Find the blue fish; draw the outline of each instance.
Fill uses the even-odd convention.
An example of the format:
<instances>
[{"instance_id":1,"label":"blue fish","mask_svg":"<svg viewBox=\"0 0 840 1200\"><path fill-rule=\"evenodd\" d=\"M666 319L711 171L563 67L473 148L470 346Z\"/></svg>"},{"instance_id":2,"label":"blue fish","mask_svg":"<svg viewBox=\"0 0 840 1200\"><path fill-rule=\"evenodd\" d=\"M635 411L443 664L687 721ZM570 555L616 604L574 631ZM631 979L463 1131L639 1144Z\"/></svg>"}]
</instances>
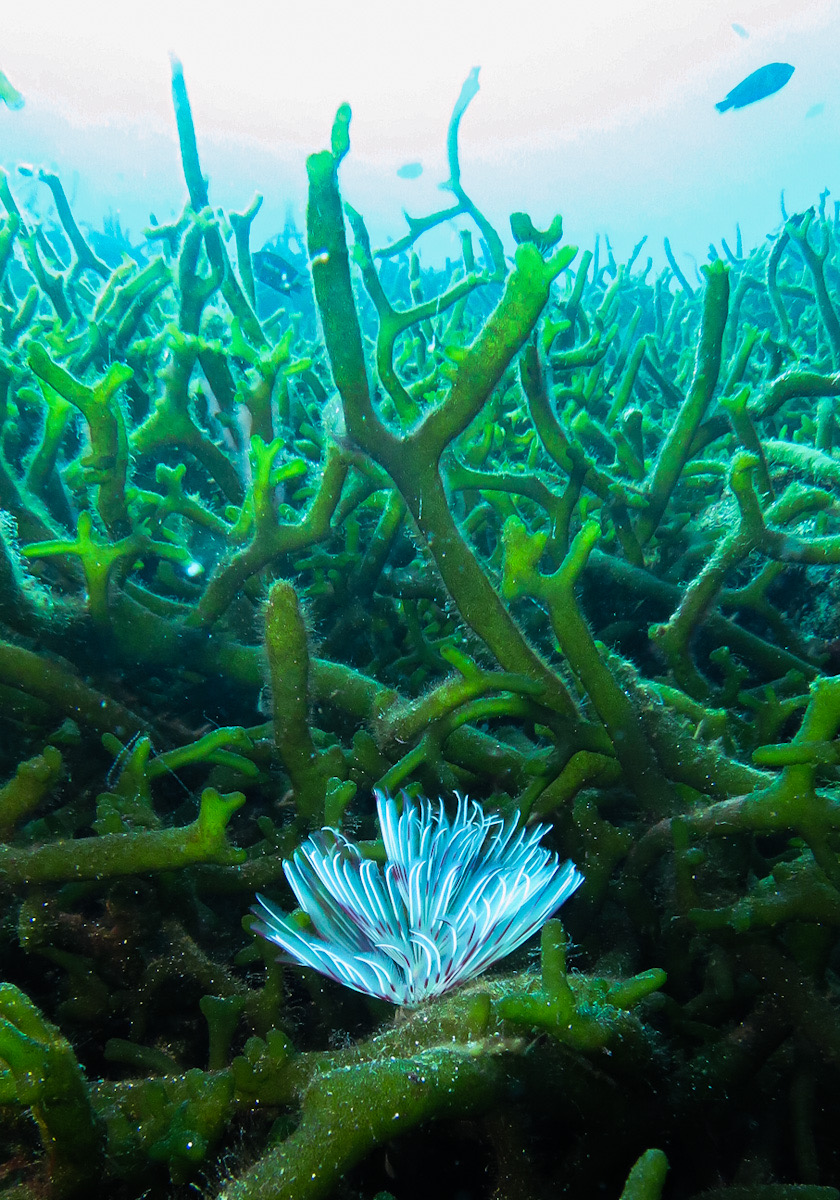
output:
<instances>
[{"instance_id":1,"label":"blue fish","mask_svg":"<svg viewBox=\"0 0 840 1200\"><path fill-rule=\"evenodd\" d=\"M276 252L264 248L252 254L252 265L254 277L261 283L275 291L287 294L302 287L301 272Z\"/></svg>"},{"instance_id":2,"label":"blue fish","mask_svg":"<svg viewBox=\"0 0 840 1200\"><path fill-rule=\"evenodd\" d=\"M740 37L745 39L749 37L749 32L741 25L736 23L732 23L731 27L734 32Z\"/></svg>"},{"instance_id":3,"label":"blue fish","mask_svg":"<svg viewBox=\"0 0 840 1200\"><path fill-rule=\"evenodd\" d=\"M774 62L766 65L753 72L732 89L722 101L716 104L716 108L722 112L731 108L738 109L745 107L777 92L788 82L794 71L794 67L787 63Z\"/></svg>"},{"instance_id":4,"label":"blue fish","mask_svg":"<svg viewBox=\"0 0 840 1200\"><path fill-rule=\"evenodd\" d=\"M810 107L805 114L805 118L808 119L813 118L822 114L824 110L824 102L819 102Z\"/></svg>"},{"instance_id":5,"label":"blue fish","mask_svg":"<svg viewBox=\"0 0 840 1200\"><path fill-rule=\"evenodd\" d=\"M422 174L423 168L421 163L417 162L410 162L397 169L396 173L399 178L411 180L417 178Z\"/></svg>"}]
</instances>

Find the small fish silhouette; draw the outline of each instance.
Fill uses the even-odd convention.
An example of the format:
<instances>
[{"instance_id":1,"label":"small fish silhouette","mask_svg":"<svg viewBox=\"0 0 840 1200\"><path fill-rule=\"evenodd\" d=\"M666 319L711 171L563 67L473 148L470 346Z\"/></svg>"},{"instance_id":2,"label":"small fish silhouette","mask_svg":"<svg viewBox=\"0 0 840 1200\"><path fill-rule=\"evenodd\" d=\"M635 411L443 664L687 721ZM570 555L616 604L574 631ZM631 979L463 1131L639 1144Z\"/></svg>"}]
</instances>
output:
<instances>
[{"instance_id":1,"label":"small fish silhouette","mask_svg":"<svg viewBox=\"0 0 840 1200\"><path fill-rule=\"evenodd\" d=\"M252 263L254 276L259 282L276 291L287 294L301 287L300 272L276 252L263 249L252 254Z\"/></svg>"},{"instance_id":2,"label":"small fish silhouette","mask_svg":"<svg viewBox=\"0 0 840 1200\"><path fill-rule=\"evenodd\" d=\"M736 23L732 23L731 27L734 32L740 37L745 39L749 37L749 32L741 25Z\"/></svg>"},{"instance_id":3,"label":"small fish silhouette","mask_svg":"<svg viewBox=\"0 0 840 1200\"><path fill-rule=\"evenodd\" d=\"M795 68L787 63L776 62L765 65L750 74L728 93L724 100L716 104L716 108L722 112L731 108L739 109L756 102L780 90L790 80Z\"/></svg>"},{"instance_id":4,"label":"small fish silhouette","mask_svg":"<svg viewBox=\"0 0 840 1200\"><path fill-rule=\"evenodd\" d=\"M396 173L399 178L410 180L416 179L422 174L423 168L421 162L409 162L397 169Z\"/></svg>"},{"instance_id":5,"label":"small fish silhouette","mask_svg":"<svg viewBox=\"0 0 840 1200\"><path fill-rule=\"evenodd\" d=\"M822 114L825 106L823 102L818 102L810 107L805 114L805 118L808 119L816 117Z\"/></svg>"}]
</instances>

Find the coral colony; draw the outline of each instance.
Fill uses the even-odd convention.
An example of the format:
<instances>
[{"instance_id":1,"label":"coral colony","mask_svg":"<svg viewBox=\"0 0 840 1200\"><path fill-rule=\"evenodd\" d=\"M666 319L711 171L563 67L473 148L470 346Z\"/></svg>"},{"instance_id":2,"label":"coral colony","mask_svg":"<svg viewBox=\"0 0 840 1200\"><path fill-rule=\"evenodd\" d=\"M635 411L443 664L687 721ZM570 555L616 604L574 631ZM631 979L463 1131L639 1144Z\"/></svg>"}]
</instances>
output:
<instances>
[{"instance_id":1,"label":"coral colony","mask_svg":"<svg viewBox=\"0 0 840 1200\"><path fill-rule=\"evenodd\" d=\"M450 823L443 806L424 801L416 806L405 796L400 816L394 800L378 792L377 809L387 860L384 872L338 832L328 830L307 840L284 867L290 886L313 926L309 934L260 895L257 931L296 960L353 989L402 1005L415 1005L472 978L525 942L584 881L572 862L559 863L557 856L539 846L545 825L526 832L515 819L505 822L459 796L456 816Z\"/></svg>"},{"instance_id":2,"label":"coral colony","mask_svg":"<svg viewBox=\"0 0 840 1200\"><path fill-rule=\"evenodd\" d=\"M5 913L0 940L0 1198L215 1195L230 1200L607 1197L647 1200L837 1200L840 1175L840 857L840 429L840 213L826 192L753 251L723 240L691 279L668 244L661 274L638 246L620 263L606 241L582 253L563 243L559 216L544 229L513 213L508 246L461 183L459 124L478 91L477 71L464 84L447 130L448 201L390 245L373 247L362 215L342 201L338 174L350 147L350 108L338 109L330 148L309 157L306 235L291 226L252 247L259 197L238 214L212 208L182 72L173 62L173 102L189 202L177 218L130 237L113 216L101 230L79 228L58 176L33 166L0 178L0 863ZM424 232L451 222L459 253L435 269L417 255Z\"/></svg>"}]
</instances>

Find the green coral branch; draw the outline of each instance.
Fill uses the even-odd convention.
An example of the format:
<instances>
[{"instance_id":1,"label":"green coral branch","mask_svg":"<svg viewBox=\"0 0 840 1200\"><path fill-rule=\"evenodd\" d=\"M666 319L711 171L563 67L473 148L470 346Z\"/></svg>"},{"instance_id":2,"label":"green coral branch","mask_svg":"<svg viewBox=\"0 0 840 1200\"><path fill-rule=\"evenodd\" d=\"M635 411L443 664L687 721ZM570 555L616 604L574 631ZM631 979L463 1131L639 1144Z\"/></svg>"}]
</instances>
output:
<instances>
[{"instance_id":1,"label":"green coral branch","mask_svg":"<svg viewBox=\"0 0 840 1200\"><path fill-rule=\"evenodd\" d=\"M254 465L252 496L254 526L252 538L245 547L231 555L212 575L200 599L185 623L190 627L205 628L215 623L228 608L244 583L281 556L297 552L323 539L328 535L347 475L348 465L345 457L332 441L327 444L323 469L317 490L301 520L293 523L278 520L273 501L273 490L278 480L273 471L273 462L281 447L279 440L266 447L255 434L251 446Z\"/></svg>"},{"instance_id":2,"label":"green coral branch","mask_svg":"<svg viewBox=\"0 0 840 1200\"><path fill-rule=\"evenodd\" d=\"M545 1029L577 1055L622 1046L624 1054L647 1056L643 1025L629 1009L664 984L664 972L647 972L627 981L575 977L570 994L556 921L543 941L543 981L541 992L527 990L535 981L522 977L494 982L488 991L475 986L419 1012L352 1049L332 1055L290 1054L287 1042L279 1035L265 1045L253 1039L244 1056L232 1064L239 1095L275 1103L301 1102L301 1118L296 1130L236 1179L222 1185L226 1200L245 1200L270 1195L277 1200L313 1200L330 1195L342 1175L394 1135L450 1114L480 1112L504 1097L509 1079L515 1080L527 1041L511 1036L508 1026Z\"/></svg>"},{"instance_id":3,"label":"green coral branch","mask_svg":"<svg viewBox=\"0 0 840 1200\"><path fill-rule=\"evenodd\" d=\"M775 241L767 262L766 277L767 291L772 307L776 314L778 320L782 338L787 341L791 338L792 327L790 317L785 307L778 280L778 271L781 260L790 238L790 232L786 224Z\"/></svg>"},{"instance_id":4,"label":"green coral branch","mask_svg":"<svg viewBox=\"0 0 840 1200\"><path fill-rule=\"evenodd\" d=\"M48 1158L51 1193L58 1200L67 1200L88 1195L101 1178L104 1170L105 1129L91 1104L89 1088L70 1044L55 1026L48 1022L28 997L11 983L0 983L0 1060L6 1063L14 1100L32 1112L38 1125L44 1150ZM7 1104L12 1097L7 1094L4 1098Z\"/></svg>"},{"instance_id":5,"label":"green coral branch","mask_svg":"<svg viewBox=\"0 0 840 1200\"><path fill-rule=\"evenodd\" d=\"M41 753L19 764L13 778L0 787L0 834L5 837L23 820L40 805L45 796L49 794L61 775L63 762L60 750L48 744Z\"/></svg>"},{"instance_id":6,"label":"green coral branch","mask_svg":"<svg viewBox=\"0 0 840 1200\"><path fill-rule=\"evenodd\" d=\"M179 60L173 54L171 62L172 93L183 169L193 210L198 214L209 208L209 195L207 182L201 170L194 124L182 66ZM242 290L232 270L217 223L212 218L202 231L213 278L218 281L230 310L240 321L253 343L261 345L266 344L266 338L248 299Z\"/></svg>"},{"instance_id":7,"label":"green coral branch","mask_svg":"<svg viewBox=\"0 0 840 1200\"><path fill-rule=\"evenodd\" d=\"M811 208L804 214L790 219L786 224L785 229L796 246L811 275L819 313L831 346L835 369L840 365L840 319L833 305L825 277L825 264L829 254L830 246L829 225L824 221L820 223L821 238L819 248L815 250L809 239L810 228L815 214Z\"/></svg>"},{"instance_id":8,"label":"green coral branch","mask_svg":"<svg viewBox=\"0 0 840 1200\"><path fill-rule=\"evenodd\" d=\"M290 582L279 580L272 585L265 608L265 645L269 668L275 742L291 781L297 813L309 827L323 825L326 790L331 780L346 777L346 767L339 747L318 751L314 746L309 721L310 658L307 631L297 592Z\"/></svg>"},{"instance_id":9,"label":"green coral branch","mask_svg":"<svg viewBox=\"0 0 840 1200\"><path fill-rule=\"evenodd\" d=\"M447 157L450 177L444 187L456 195L455 205L421 218L411 217L408 213L404 213L409 229L407 234L375 252L375 257L381 259L394 256L412 247L422 234L460 215L467 215L475 222L490 252L492 272L489 278L503 280L507 272L502 241L494 228L469 198L462 186L458 143L461 119L479 90L478 77L479 68L473 68L462 86L451 115L447 133ZM475 266L471 251L465 254L467 274L474 273ZM469 234L462 230L462 239L469 238Z\"/></svg>"},{"instance_id":10,"label":"green coral branch","mask_svg":"<svg viewBox=\"0 0 840 1200\"><path fill-rule=\"evenodd\" d=\"M826 487L837 487L840 483L840 465L834 457L815 447L771 438L766 438L762 440L763 451L772 463L794 469L803 476L809 478Z\"/></svg>"},{"instance_id":11,"label":"green coral branch","mask_svg":"<svg viewBox=\"0 0 840 1200\"><path fill-rule=\"evenodd\" d=\"M343 1176L381 1144L422 1124L451 1115L462 1116L487 1109L503 1089L505 1073L504 1057L442 1048L423 1049L414 1054L353 1063L317 1072L306 1087L300 1123L294 1133L261 1157L253 1167L223 1187L226 1200L317 1200L330 1196Z\"/></svg>"},{"instance_id":12,"label":"green coral branch","mask_svg":"<svg viewBox=\"0 0 840 1200\"><path fill-rule=\"evenodd\" d=\"M87 684L59 662L20 646L0 639L0 682L44 701L58 713L83 723L98 731L111 731L118 734L130 734L143 730L145 722L128 708Z\"/></svg>"},{"instance_id":13,"label":"green coral branch","mask_svg":"<svg viewBox=\"0 0 840 1200\"><path fill-rule=\"evenodd\" d=\"M803 855L792 862L778 862L768 876L756 882L747 895L730 905L714 908L692 908L687 915L699 930L707 931L729 928L739 933L760 929L774 928L788 922L804 922L825 926L840 927L840 893L819 868L811 855Z\"/></svg>"},{"instance_id":14,"label":"green coral branch","mask_svg":"<svg viewBox=\"0 0 840 1200\"><path fill-rule=\"evenodd\" d=\"M614 757L597 751L579 750L572 755L555 778L543 788L525 816L546 818L564 807L582 790L590 787L607 788L619 783L622 775L621 766Z\"/></svg>"},{"instance_id":15,"label":"green coral branch","mask_svg":"<svg viewBox=\"0 0 840 1200\"><path fill-rule=\"evenodd\" d=\"M570 476L582 474L581 482L604 501L628 502L629 496L627 485L593 462L584 452L578 441L571 436L553 411L536 340L532 338L524 349L520 362L520 377L528 402L529 413L542 445L553 460ZM574 393L561 391L555 399L558 406L567 398L574 398ZM631 556L634 561L640 557L640 552L631 548Z\"/></svg>"},{"instance_id":16,"label":"green coral branch","mask_svg":"<svg viewBox=\"0 0 840 1200\"><path fill-rule=\"evenodd\" d=\"M774 644L711 610L705 618L704 629L716 645L726 645L767 678L778 678L793 669L807 679L813 678L819 672L814 663L787 649ZM604 553L595 548L588 559L587 574L598 586L617 587L655 604L663 610L674 612L681 602L685 589L660 578L636 564L624 561L617 556Z\"/></svg>"},{"instance_id":17,"label":"green coral branch","mask_svg":"<svg viewBox=\"0 0 840 1200\"><path fill-rule=\"evenodd\" d=\"M355 239L353 257L360 269L366 289L376 309L379 324L376 346L376 367L380 380L393 401L400 419L410 426L418 420L421 410L411 393L403 384L394 366L394 350L397 338L413 325L439 316L457 302L467 297L484 279L473 274L457 283L445 293L431 300L400 311L394 309L387 298L374 265L368 234L361 215L350 206L345 206ZM423 388L431 390L431 380L425 380Z\"/></svg>"},{"instance_id":18,"label":"green coral branch","mask_svg":"<svg viewBox=\"0 0 840 1200\"><path fill-rule=\"evenodd\" d=\"M192 560L186 548L169 541L155 540L142 530L137 530L113 543L96 534L90 513L84 511L79 514L76 537L73 541L62 539L33 543L23 548L22 554L27 558L39 558L72 555L80 559L84 573L88 596L88 610L94 622L107 624L109 619L109 582L118 566L130 567L141 556L147 554L184 565Z\"/></svg>"},{"instance_id":19,"label":"green coral branch","mask_svg":"<svg viewBox=\"0 0 840 1200\"><path fill-rule=\"evenodd\" d=\"M121 876L179 869L196 863L213 863L235 865L244 859L245 853L231 847L226 837L226 828L233 814L245 801L244 794L236 792L223 796L211 787L202 792L198 818L189 825L180 828L109 834L103 836L52 842L31 848L0 846L0 879L10 886L63 882L86 879L99 880Z\"/></svg>"},{"instance_id":20,"label":"green coral branch","mask_svg":"<svg viewBox=\"0 0 840 1200\"><path fill-rule=\"evenodd\" d=\"M245 756L254 749L252 739L244 728L234 726L217 728L184 746L161 752L149 764L149 778L153 779L191 764L206 762L215 763L221 762L250 776L255 776L258 772L254 762ZM242 750L245 754L233 753Z\"/></svg>"},{"instance_id":21,"label":"green coral branch","mask_svg":"<svg viewBox=\"0 0 840 1200\"><path fill-rule=\"evenodd\" d=\"M353 295L341 200L337 180L337 162L331 152L325 151L307 158L309 189L307 213L307 235L315 295L324 328L324 335L334 381L343 402L347 434L363 448L368 448L373 431L381 432L380 423L374 411L369 386L363 345Z\"/></svg>"},{"instance_id":22,"label":"green coral branch","mask_svg":"<svg viewBox=\"0 0 840 1200\"><path fill-rule=\"evenodd\" d=\"M311 694L314 703L332 706L358 722L371 722L376 719L387 722L387 708L396 704L403 711L408 704L396 691L348 667L321 659L312 659ZM447 760L464 770L498 780L499 784L515 789L522 784L526 768L526 758L513 747L478 729L459 727L452 730L446 741Z\"/></svg>"},{"instance_id":23,"label":"green coral branch","mask_svg":"<svg viewBox=\"0 0 840 1200\"><path fill-rule=\"evenodd\" d=\"M525 719L536 717L540 711L522 695L503 693L497 696L484 696L466 701L456 708L431 721L425 728L417 743L386 771L376 782L377 787L388 792L395 791L410 779L417 776L423 767L429 767L447 790L456 790L458 781L448 761L444 760L443 749L452 733L469 722L477 723L514 717ZM392 751L399 743L399 738L385 748ZM529 680L525 685L532 687Z\"/></svg>"},{"instance_id":24,"label":"green coral branch","mask_svg":"<svg viewBox=\"0 0 840 1200\"><path fill-rule=\"evenodd\" d=\"M802 722L791 743L798 750L776 776L767 776L748 792L686 813L683 819L691 836L725 836L739 832L791 831L806 841L818 865L835 888L840 886L840 869L829 836L840 827L840 802L833 793L817 789L823 746L834 739L840 724L840 679L820 677L811 684L810 695ZM637 873L667 848L670 837L670 821L664 821L655 826L644 836L634 852L632 870Z\"/></svg>"},{"instance_id":25,"label":"green coral branch","mask_svg":"<svg viewBox=\"0 0 840 1200\"><path fill-rule=\"evenodd\" d=\"M52 194L58 217L67 235L76 256L78 268L82 270L89 269L106 279L111 275L111 269L96 256L84 238L76 222L61 181L55 173L41 169L38 173L38 179L47 185Z\"/></svg>"},{"instance_id":26,"label":"green coral branch","mask_svg":"<svg viewBox=\"0 0 840 1200\"><path fill-rule=\"evenodd\" d=\"M580 1052L590 1052L607 1046L618 1037L633 1038L642 1036L641 1024L629 1011L651 994L664 986L667 976L662 969L649 970L631 978L612 982L606 979L569 978L566 967L567 939L560 920L552 919L544 925L541 937L541 988L537 991L505 994L498 1002L497 1009L503 1019L516 1025L537 1028Z\"/></svg>"},{"instance_id":27,"label":"green coral branch","mask_svg":"<svg viewBox=\"0 0 840 1200\"><path fill-rule=\"evenodd\" d=\"M41 257L37 231L21 232L19 238L29 267L42 294L46 296L52 305L60 325L66 327L72 323L74 314L67 297L67 285L69 273L53 272L46 267Z\"/></svg>"},{"instance_id":28,"label":"green coral branch","mask_svg":"<svg viewBox=\"0 0 840 1200\"><path fill-rule=\"evenodd\" d=\"M478 75L480 69L476 67L471 70L462 87L451 116L447 134L447 155L449 170L449 179L444 186L456 196L460 211L472 217L490 251L495 277L500 280L504 278L507 271L503 245L498 233L468 197L461 184L461 174L458 141L461 121L469 105L479 91Z\"/></svg>"},{"instance_id":29,"label":"green coral branch","mask_svg":"<svg viewBox=\"0 0 840 1200\"><path fill-rule=\"evenodd\" d=\"M826 375L796 367L792 367L776 376L749 403L749 413L756 419L763 419L775 415L782 406L791 400L840 395L840 372Z\"/></svg>"},{"instance_id":30,"label":"green coral branch","mask_svg":"<svg viewBox=\"0 0 840 1200\"><path fill-rule=\"evenodd\" d=\"M8 264L14 257L15 244L22 227L22 220L18 213L10 212L0 225L0 279L4 274Z\"/></svg>"},{"instance_id":31,"label":"green coral branch","mask_svg":"<svg viewBox=\"0 0 840 1200\"><path fill-rule=\"evenodd\" d=\"M774 491L761 441L748 411L748 403L750 392L749 387L743 387L734 395L726 395L721 398L719 404L729 415L733 429L745 451L752 455L755 460L755 472L758 489L764 499L773 499Z\"/></svg>"},{"instance_id":32,"label":"green coral branch","mask_svg":"<svg viewBox=\"0 0 840 1200\"><path fill-rule=\"evenodd\" d=\"M444 474L447 487L453 491L464 491L470 489L524 496L538 504L544 509L551 522L552 528L556 527L563 511L563 497L554 492L540 477L522 472L480 471L457 461L446 462Z\"/></svg>"},{"instance_id":33,"label":"green coral branch","mask_svg":"<svg viewBox=\"0 0 840 1200\"><path fill-rule=\"evenodd\" d=\"M543 688L540 701L572 721L578 720L577 707L564 683L526 639L501 601L497 591L461 533L451 511L443 483L437 469L426 460L418 461L413 475L403 467L400 471L400 490L421 531L446 587L465 621L485 643L505 670L534 679Z\"/></svg>"},{"instance_id":34,"label":"green coral branch","mask_svg":"<svg viewBox=\"0 0 840 1200\"><path fill-rule=\"evenodd\" d=\"M546 534L529 534L519 518L510 518L503 529L504 559L502 592L510 600L530 594L544 602L560 649L610 736L616 756L624 771L625 778L652 812L662 811L669 801L672 789L663 774L646 736L638 711L603 659L575 599L574 588L601 533L595 522L588 522L576 536L563 562L552 575L539 574L537 567L547 542Z\"/></svg>"},{"instance_id":35,"label":"green coral branch","mask_svg":"<svg viewBox=\"0 0 840 1200\"><path fill-rule=\"evenodd\" d=\"M52 490L59 481L56 469L60 450L74 413L74 406L43 381L39 382L47 407L42 430L40 443L30 461L26 479L28 489L43 502L47 502L52 496Z\"/></svg>"},{"instance_id":36,"label":"green coral branch","mask_svg":"<svg viewBox=\"0 0 840 1200\"><path fill-rule=\"evenodd\" d=\"M306 359L290 364L293 332L291 327L272 349L255 350L245 338L238 320L234 317L231 329L231 351L251 363L251 369L237 390L237 398L245 404L251 416L251 435L260 437L268 443L272 440L274 420L272 410L272 400L276 384L281 374L285 377L308 369L310 362Z\"/></svg>"},{"instance_id":37,"label":"green coral branch","mask_svg":"<svg viewBox=\"0 0 840 1200\"><path fill-rule=\"evenodd\" d=\"M235 465L225 453L197 424L191 410L189 384L196 365L210 345L195 335L184 333L177 325L171 324L165 330L169 360L160 373L163 389L146 419L132 430L130 441L132 451L139 455L158 454L172 448L187 449L219 485L226 497L233 503L241 503L244 492L243 484ZM135 351L142 348L135 342Z\"/></svg>"},{"instance_id":38,"label":"green coral branch","mask_svg":"<svg viewBox=\"0 0 840 1200\"><path fill-rule=\"evenodd\" d=\"M426 416L409 440L416 453L436 462L447 445L465 429L481 410L512 360L527 342L547 302L552 282L567 268L577 252L577 247L561 247L550 259L544 260L534 244L524 243L517 248L514 269L507 279L502 297L475 340L467 349L457 367L454 380L446 400ZM389 470L395 464L385 463Z\"/></svg>"},{"instance_id":39,"label":"green coral branch","mask_svg":"<svg viewBox=\"0 0 840 1200\"><path fill-rule=\"evenodd\" d=\"M262 206L263 196L257 192L246 210L242 213L230 213L230 223L234 233L237 255L237 265L247 297L253 309L256 309L255 285L250 247L250 232L252 224Z\"/></svg>"},{"instance_id":40,"label":"green coral branch","mask_svg":"<svg viewBox=\"0 0 840 1200\"><path fill-rule=\"evenodd\" d=\"M216 1144L235 1113L233 1078L230 1071L209 1072L193 1069L181 1074L173 1073L129 1080L125 1083L100 1083L90 1090L93 1104L107 1122L109 1173L116 1180L132 1180L149 1175L149 1163L166 1165L173 1184L188 1184Z\"/></svg>"},{"instance_id":41,"label":"green coral branch","mask_svg":"<svg viewBox=\"0 0 840 1200\"><path fill-rule=\"evenodd\" d=\"M186 464L180 463L175 468L159 462L155 470L155 481L163 489L162 493L133 488L128 490L129 502L149 510L147 518L154 527L161 528L169 516L177 514L185 518L200 528L205 529L221 538L227 538L231 533L231 525L195 496L185 491Z\"/></svg>"},{"instance_id":42,"label":"green coral branch","mask_svg":"<svg viewBox=\"0 0 840 1200\"><path fill-rule=\"evenodd\" d=\"M477 414L515 352L524 344L547 298L550 283L568 260L562 250L546 265L533 245L518 247L519 265L507 285L503 298L475 344L461 363L448 400L423 421L409 439L398 439L383 426L373 408L351 280L335 158L329 151L309 157L308 241L313 267L313 280L333 375L343 402L348 436L385 467L397 484L462 615L486 643L506 670L535 677L544 685L547 702L572 717L576 710L561 682L523 638L455 525L436 464L446 443L464 429Z\"/></svg>"},{"instance_id":43,"label":"green coral branch","mask_svg":"<svg viewBox=\"0 0 840 1200\"><path fill-rule=\"evenodd\" d=\"M653 1148L644 1152L632 1167L620 1200L659 1200L662 1195L669 1166L668 1159L662 1150Z\"/></svg>"},{"instance_id":44,"label":"green coral branch","mask_svg":"<svg viewBox=\"0 0 840 1200\"><path fill-rule=\"evenodd\" d=\"M374 733L381 747L385 748L412 741L428 725L450 715L463 705L489 693L507 691L526 696L533 696L539 693L539 686L530 679L506 673L483 670L464 654L450 647L443 647L440 654L457 672L416 701L391 705L374 726Z\"/></svg>"},{"instance_id":45,"label":"green coral branch","mask_svg":"<svg viewBox=\"0 0 840 1200\"><path fill-rule=\"evenodd\" d=\"M122 363L112 363L103 378L92 387L87 386L53 361L39 341L30 341L28 349L28 362L35 374L81 412L88 426L90 437L90 452L82 461L91 482L98 485L98 509L106 528L117 536L125 534L129 527L125 490L128 468L128 442L124 416L116 397L117 391L134 376L133 369Z\"/></svg>"},{"instance_id":46,"label":"green coral branch","mask_svg":"<svg viewBox=\"0 0 840 1200\"><path fill-rule=\"evenodd\" d=\"M689 391L660 449L648 485L648 509L637 525L638 541L643 545L652 538L661 520L670 497L691 454L692 442L714 393L720 371L722 341L728 313L729 279L727 268L719 261L703 268L706 280L700 333L697 345L694 375Z\"/></svg>"},{"instance_id":47,"label":"green coral branch","mask_svg":"<svg viewBox=\"0 0 840 1200\"><path fill-rule=\"evenodd\" d=\"M751 475L758 462L752 455L739 454L733 463L729 478L729 485L739 502L741 518L738 528L720 540L710 560L688 586L680 604L667 623L651 628L650 635L664 654L679 686L696 698L705 699L711 691L691 660L688 643L722 588L726 575L761 543L764 527L758 500L751 488Z\"/></svg>"},{"instance_id":48,"label":"green coral branch","mask_svg":"<svg viewBox=\"0 0 840 1200\"><path fill-rule=\"evenodd\" d=\"M103 745L116 759L108 780L118 770L119 774L112 790L97 797L97 819L93 824L98 834L127 832L138 827L157 829L162 825L152 803L152 783L161 776L171 775L186 766L201 763L221 764L252 780L260 773L252 757L254 746L250 735L241 726L216 729L186 745L152 756L153 744L150 736L136 737L125 745L111 733L102 734Z\"/></svg>"},{"instance_id":49,"label":"green coral branch","mask_svg":"<svg viewBox=\"0 0 840 1200\"><path fill-rule=\"evenodd\" d=\"M172 285L171 271L162 257L154 258L142 271L135 271L126 283L116 289L113 302L105 316L102 325L97 327L100 331L100 337L96 340L104 342L110 332L112 337L111 353L130 356L132 351L132 339L149 320L152 307L163 291ZM93 343L88 354L75 365L80 370L96 355Z\"/></svg>"}]
</instances>

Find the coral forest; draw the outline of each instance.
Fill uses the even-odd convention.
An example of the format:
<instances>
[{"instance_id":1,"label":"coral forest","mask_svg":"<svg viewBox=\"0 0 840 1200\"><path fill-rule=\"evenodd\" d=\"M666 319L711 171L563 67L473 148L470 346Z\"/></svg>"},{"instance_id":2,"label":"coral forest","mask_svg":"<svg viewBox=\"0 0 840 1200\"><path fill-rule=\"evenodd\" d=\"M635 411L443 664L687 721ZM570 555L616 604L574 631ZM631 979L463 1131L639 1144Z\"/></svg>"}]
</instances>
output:
<instances>
[{"instance_id":1,"label":"coral forest","mask_svg":"<svg viewBox=\"0 0 840 1200\"><path fill-rule=\"evenodd\" d=\"M692 281L675 262L657 276L641 240L629 260L564 244L560 216L541 230L524 211L510 216L513 254L462 184L458 127L479 86L471 74L449 121L447 199L436 213L409 216L405 237L378 248L340 190L340 162L351 151L350 108L338 109L329 148L309 157L306 227L297 255L279 239L274 260L250 245L259 196L239 214L212 208L181 67L173 63L173 102L189 202L172 223L151 222L139 250L80 227L57 175L31 168L0 178L0 1151L0 1195L18 1200L198 1196L243 1200L591 1199L830 1200L840 1188L840 582L840 216L826 193L751 252L723 241ZM513 828L547 827L542 843L582 871L584 884L532 941L476 979L402 1008L285 962L251 927L257 891L287 913L295 908L282 863L324 825L352 838L363 857L384 860L373 789L386 796L469 797ZM460 256L435 269L420 263L423 234L449 221L460 231ZM282 286L267 286L265 264L289 259Z\"/></svg>"}]
</instances>

